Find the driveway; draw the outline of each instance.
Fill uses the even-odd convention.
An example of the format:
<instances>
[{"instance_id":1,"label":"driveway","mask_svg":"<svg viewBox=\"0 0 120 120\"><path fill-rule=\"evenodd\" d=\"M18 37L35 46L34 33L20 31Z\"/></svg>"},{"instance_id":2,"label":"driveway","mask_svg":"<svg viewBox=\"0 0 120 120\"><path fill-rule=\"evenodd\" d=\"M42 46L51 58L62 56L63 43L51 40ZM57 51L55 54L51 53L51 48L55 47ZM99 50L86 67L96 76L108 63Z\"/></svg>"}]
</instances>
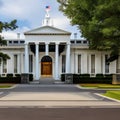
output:
<instances>
[{"instance_id":1,"label":"driveway","mask_svg":"<svg viewBox=\"0 0 120 120\"><path fill-rule=\"evenodd\" d=\"M103 90L98 90L82 89L77 86L78 85L62 84L49 84L51 85L45 84L20 84L15 87L11 89L1 89L0 92L0 106L4 107L7 106L27 106L52 107L63 107L88 106L120 106L120 102L114 101L104 97L98 95L98 94L106 92Z\"/></svg>"}]
</instances>

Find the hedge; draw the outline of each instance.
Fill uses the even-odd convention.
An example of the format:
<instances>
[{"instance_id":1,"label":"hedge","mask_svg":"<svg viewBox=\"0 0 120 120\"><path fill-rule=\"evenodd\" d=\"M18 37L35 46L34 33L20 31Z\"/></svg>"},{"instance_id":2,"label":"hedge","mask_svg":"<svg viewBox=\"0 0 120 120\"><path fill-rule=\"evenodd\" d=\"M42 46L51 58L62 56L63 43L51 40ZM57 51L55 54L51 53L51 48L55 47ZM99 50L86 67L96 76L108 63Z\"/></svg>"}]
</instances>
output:
<instances>
[{"instance_id":1,"label":"hedge","mask_svg":"<svg viewBox=\"0 0 120 120\"><path fill-rule=\"evenodd\" d=\"M97 74L96 77L90 77L90 75L88 74L73 74L73 84L84 83L101 83L112 84L112 75L111 74L109 75ZM65 74L61 74L61 81L65 81Z\"/></svg>"},{"instance_id":2,"label":"hedge","mask_svg":"<svg viewBox=\"0 0 120 120\"><path fill-rule=\"evenodd\" d=\"M12 73L8 73L7 76L8 77L13 77L13 74Z\"/></svg>"},{"instance_id":3,"label":"hedge","mask_svg":"<svg viewBox=\"0 0 120 120\"><path fill-rule=\"evenodd\" d=\"M0 83L20 83L21 81L21 77L0 77Z\"/></svg>"},{"instance_id":4,"label":"hedge","mask_svg":"<svg viewBox=\"0 0 120 120\"><path fill-rule=\"evenodd\" d=\"M33 74L29 74L29 81L33 81Z\"/></svg>"},{"instance_id":5,"label":"hedge","mask_svg":"<svg viewBox=\"0 0 120 120\"><path fill-rule=\"evenodd\" d=\"M12 73L10 73L5 76L7 77L1 77L0 75L0 83L21 83L21 74L15 74L15 76L14 78ZM33 74L29 74L29 81L33 81Z\"/></svg>"}]
</instances>

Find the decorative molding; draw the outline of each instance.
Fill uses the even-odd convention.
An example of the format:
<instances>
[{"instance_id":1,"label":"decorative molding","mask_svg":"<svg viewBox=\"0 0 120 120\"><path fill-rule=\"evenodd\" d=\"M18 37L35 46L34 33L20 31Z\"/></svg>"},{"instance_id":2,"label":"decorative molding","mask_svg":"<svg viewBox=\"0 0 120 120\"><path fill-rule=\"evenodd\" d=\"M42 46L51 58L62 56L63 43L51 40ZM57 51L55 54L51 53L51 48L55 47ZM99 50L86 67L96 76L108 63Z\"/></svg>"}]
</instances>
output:
<instances>
[{"instance_id":1,"label":"decorative molding","mask_svg":"<svg viewBox=\"0 0 120 120\"><path fill-rule=\"evenodd\" d=\"M69 33L24 33L24 35L72 35Z\"/></svg>"}]
</instances>

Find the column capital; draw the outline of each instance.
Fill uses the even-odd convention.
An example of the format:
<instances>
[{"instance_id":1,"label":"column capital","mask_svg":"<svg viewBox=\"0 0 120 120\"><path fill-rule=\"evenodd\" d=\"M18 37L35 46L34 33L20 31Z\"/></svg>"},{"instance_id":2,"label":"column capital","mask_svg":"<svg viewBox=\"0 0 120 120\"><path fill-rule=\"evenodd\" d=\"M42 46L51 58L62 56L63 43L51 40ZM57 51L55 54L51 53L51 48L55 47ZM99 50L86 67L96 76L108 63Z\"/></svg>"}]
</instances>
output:
<instances>
[{"instance_id":1,"label":"column capital","mask_svg":"<svg viewBox=\"0 0 120 120\"><path fill-rule=\"evenodd\" d=\"M61 43L59 42L55 42L56 45L59 45Z\"/></svg>"},{"instance_id":2,"label":"column capital","mask_svg":"<svg viewBox=\"0 0 120 120\"><path fill-rule=\"evenodd\" d=\"M35 42L36 45L39 45L39 42Z\"/></svg>"},{"instance_id":3,"label":"column capital","mask_svg":"<svg viewBox=\"0 0 120 120\"><path fill-rule=\"evenodd\" d=\"M50 43L48 41L44 43L48 45Z\"/></svg>"},{"instance_id":4,"label":"column capital","mask_svg":"<svg viewBox=\"0 0 120 120\"><path fill-rule=\"evenodd\" d=\"M67 46L68 45L72 44L69 42L71 41L67 42Z\"/></svg>"},{"instance_id":5,"label":"column capital","mask_svg":"<svg viewBox=\"0 0 120 120\"><path fill-rule=\"evenodd\" d=\"M26 40L24 44L27 45L30 43L27 41Z\"/></svg>"}]
</instances>

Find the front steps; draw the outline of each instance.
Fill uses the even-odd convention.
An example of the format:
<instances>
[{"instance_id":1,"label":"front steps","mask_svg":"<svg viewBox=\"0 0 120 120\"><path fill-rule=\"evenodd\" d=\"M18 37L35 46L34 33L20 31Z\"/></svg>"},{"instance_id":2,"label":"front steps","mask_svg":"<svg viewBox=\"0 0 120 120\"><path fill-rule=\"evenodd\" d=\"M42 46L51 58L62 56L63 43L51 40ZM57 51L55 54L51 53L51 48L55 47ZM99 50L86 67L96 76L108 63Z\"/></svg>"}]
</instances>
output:
<instances>
[{"instance_id":1,"label":"front steps","mask_svg":"<svg viewBox=\"0 0 120 120\"><path fill-rule=\"evenodd\" d=\"M54 84L63 84L65 83L60 81L62 80L55 80L52 78L42 78L39 80L34 80L31 82L29 83L32 84L45 84L49 85Z\"/></svg>"}]
</instances>

